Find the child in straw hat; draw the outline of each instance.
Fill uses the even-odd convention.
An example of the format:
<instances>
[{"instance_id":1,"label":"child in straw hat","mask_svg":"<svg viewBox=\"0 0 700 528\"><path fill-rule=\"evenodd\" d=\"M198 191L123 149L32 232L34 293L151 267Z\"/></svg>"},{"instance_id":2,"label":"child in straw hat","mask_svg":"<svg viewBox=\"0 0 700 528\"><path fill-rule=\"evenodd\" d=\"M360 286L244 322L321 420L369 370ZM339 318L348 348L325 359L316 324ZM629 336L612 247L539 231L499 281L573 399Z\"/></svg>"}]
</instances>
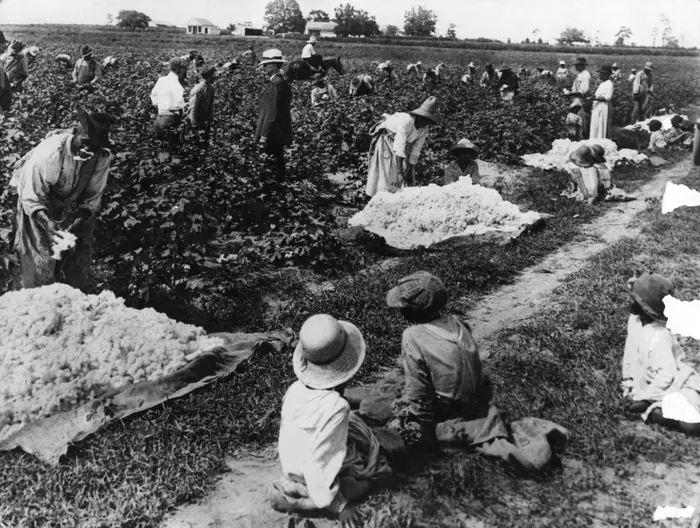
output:
<instances>
[{"instance_id":1,"label":"child in straw hat","mask_svg":"<svg viewBox=\"0 0 700 528\"><path fill-rule=\"evenodd\" d=\"M598 172L595 166L595 162L590 147L583 146L571 153L566 169L572 176L570 193L561 193L568 197L576 199L580 201L585 201L590 204L600 200L602 197L599 192L600 182Z\"/></svg>"},{"instance_id":2,"label":"child in straw hat","mask_svg":"<svg viewBox=\"0 0 700 528\"><path fill-rule=\"evenodd\" d=\"M314 75L312 84L313 88L311 94L311 100L312 106L317 106L324 102L331 100L337 99L338 95L336 89L330 84L326 80L322 74L318 73Z\"/></svg>"},{"instance_id":3,"label":"child in straw hat","mask_svg":"<svg viewBox=\"0 0 700 528\"><path fill-rule=\"evenodd\" d=\"M634 413L640 413L647 423L656 423L692 436L700 436L700 423L690 423L700 410L700 375L689 365L684 363L685 353L676 338L666 326L667 318L664 314L665 309L664 298L673 294L673 283L661 275L644 273L640 278L630 278L627 284L632 299L622 366L622 386L624 395L632 400L628 410ZM682 400L687 410L673 420L664 414L669 413L667 396Z\"/></svg>"},{"instance_id":4,"label":"child in straw hat","mask_svg":"<svg viewBox=\"0 0 700 528\"><path fill-rule=\"evenodd\" d=\"M348 504L363 499L374 485L380 485L392 478L392 472L377 439L371 429L359 418L350 412L350 405L343 397L344 389L361 367L366 353L366 345L360 330L352 323L337 320L330 315L320 314L309 317L299 332L299 343L293 355L293 366L297 379L286 392L282 405L279 439L279 455L284 478L276 483L271 491L271 502L274 509L286 512L319 512L338 516L342 526L354 526L358 519L356 509Z\"/></svg>"},{"instance_id":5,"label":"child in straw hat","mask_svg":"<svg viewBox=\"0 0 700 528\"><path fill-rule=\"evenodd\" d=\"M445 184L453 183L464 177L470 178L470 182L475 185L480 183L479 167L476 159L480 150L474 144L464 137L450 148L450 153L455 159L445 168L444 181Z\"/></svg>"}]
</instances>

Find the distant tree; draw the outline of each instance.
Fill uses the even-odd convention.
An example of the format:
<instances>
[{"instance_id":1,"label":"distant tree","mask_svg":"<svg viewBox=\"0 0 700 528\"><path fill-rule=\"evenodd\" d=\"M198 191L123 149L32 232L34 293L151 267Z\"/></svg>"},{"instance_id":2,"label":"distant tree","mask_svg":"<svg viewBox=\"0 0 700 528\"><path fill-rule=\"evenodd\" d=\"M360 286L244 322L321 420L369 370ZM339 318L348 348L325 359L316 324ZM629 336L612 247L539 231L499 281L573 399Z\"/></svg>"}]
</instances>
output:
<instances>
[{"instance_id":1,"label":"distant tree","mask_svg":"<svg viewBox=\"0 0 700 528\"><path fill-rule=\"evenodd\" d=\"M389 36L394 36L398 35L400 27L393 25L387 25L384 31L384 35Z\"/></svg>"},{"instance_id":2,"label":"distant tree","mask_svg":"<svg viewBox=\"0 0 700 528\"><path fill-rule=\"evenodd\" d=\"M630 28L626 26L622 26L615 35L616 39L615 42L615 46L625 46L625 40L631 39L632 32Z\"/></svg>"},{"instance_id":3,"label":"distant tree","mask_svg":"<svg viewBox=\"0 0 700 528\"><path fill-rule=\"evenodd\" d=\"M570 46L577 42L584 43L590 43L590 38L587 38L583 30L576 28L567 27L556 40L561 45L568 45Z\"/></svg>"},{"instance_id":4,"label":"distant tree","mask_svg":"<svg viewBox=\"0 0 700 528\"><path fill-rule=\"evenodd\" d=\"M380 34L379 27L374 17L369 15L366 11L356 9L349 3L344 5L342 4L334 9L334 21L337 25L335 29L335 33L340 36L357 35L373 36Z\"/></svg>"},{"instance_id":5,"label":"distant tree","mask_svg":"<svg viewBox=\"0 0 700 528\"><path fill-rule=\"evenodd\" d=\"M447 32L446 33L446 37L447 39L456 40L456 24L452 23L451 23L448 28Z\"/></svg>"},{"instance_id":6,"label":"distant tree","mask_svg":"<svg viewBox=\"0 0 700 528\"><path fill-rule=\"evenodd\" d=\"M306 23L298 3L296 0L272 0L265 6L265 20L269 29L275 33L288 32L294 32L303 33Z\"/></svg>"},{"instance_id":7,"label":"distant tree","mask_svg":"<svg viewBox=\"0 0 700 528\"><path fill-rule=\"evenodd\" d=\"M544 44L543 39L540 37L537 42L537 44Z\"/></svg>"},{"instance_id":8,"label":"distant tree","mask_svg":"<svg viewBox=\"0 0 700 528\"><path fill-rule=\"evenodd\" d=\"M436 14L431 10L426 9L422 6L415 6L405 13L405 18L404 31L406 35L413 36L429 36L434 34L438 18Z\"/></svg>"},{"instance_id":9,"label":"distant tree","mask_svg":"<svg viewBox=\"0 0 700 528\"><path fill-rule=\"evenodd\" d=\"M660 17L663 26L662 37L662 46L667 46L668 41L670 38L674 38L677 45L677 40L672 35L672 26L670 20L666 14L662 14Z\"/></svg>"},{"instance_id":10,"label":"distant tree","mask_svg":"<svg viewBox=\"0 0 700 528\"><path fill-rule=\"evenodd\" d=\"M114 23L114 18L112 14L107 14L106 21L107 25L113 25Z\"/></svg>"},{"instance_id":11,"label":"distant tree","mask_svg":"<svg viewBox=\"0 0 700 528\"><path fill-rule=\"evenodd\" d=\"M133 10L120 10L116 19L118 20L117 26L127 28L132 30L148 28L151 18L143 13Z\"/></svg>"},{"instance_id":12,"label":"distant tree","mask_svg":"<svg viewBox=\"0 0 700 528\"><path fill-rule=\"evenodd\" d=\"M666 42L665 47L670 48L679 48L680 46L679 39L676 37L671 35L667 38Z\"/></svg>"},{"instance_id":13,"label":"distant tree","mask_svg":"<svg viewBox=\"0 0 700 528\"><path fill-rule=\"evenodd\" d=\"M320 10L311 10L309 14L306 19L307 21L316 22L330 22L330 17L328 13L324 11Z\"/></svg>"},{"instance_id":14,"label":"distant tree","mask_svg":"<svg viewBox=\"0 0 700 528\"><path fill-rule=\"evenodd\" d=\"M512 38L508 37L507 42L509 44L511 44L511 39Z\"/></svg>"},{"instance_id":15,"label":"distant tree","mask_svg":"<svg viewBox=\"0 0 700 528\"><path fill-rule=\"evenodd\" d=\"M527 38L522 42L525 44L530 44L530 40L531 39Z\"/></svg>"},{"instance_id":16,"label":"distant tree","mask_svg":"<svg viewBox=\"0 0 700 528\"><path fill-rule=\"evenodd\" d=\"M234 33L236 30L236 24L234 23L230 23L225 29L229 31L230 33Z\"/></svg>"},{"instance_id":17,"label":"distant tree","mask_svg":"<svg viewBox=\"0 0 700 528\"><path fill-rule=\"evenodd\" d=\"M656 39L658 35L659 31L658 27L655 27L652 32L651 34L652 38L652 47L655 47L656 45Z\"/></svg>"}]
</instances>

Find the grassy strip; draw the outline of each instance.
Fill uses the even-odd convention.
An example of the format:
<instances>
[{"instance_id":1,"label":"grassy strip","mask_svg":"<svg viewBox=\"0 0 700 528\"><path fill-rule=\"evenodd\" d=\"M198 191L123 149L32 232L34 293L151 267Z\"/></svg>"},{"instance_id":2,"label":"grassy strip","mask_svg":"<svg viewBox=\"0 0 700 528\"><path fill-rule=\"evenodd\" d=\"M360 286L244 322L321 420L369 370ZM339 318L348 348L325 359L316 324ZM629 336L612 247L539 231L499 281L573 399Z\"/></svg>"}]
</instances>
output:
<instances>
[{"instance_id":1,"label":"grassy strip","mask_svg":"<svg viewBox=\"0 0 700 528\"><path fill-rule=\"evenodd\" d=\"M172 507L201 498L225 469L222 460L240 446L275 441L281 397L293 378L289 354L260 356L230 383L223 382L111 426L76 446L60 468L48 468L31 457L17 452L0 456L0 520L11 525L154 526ZM555 214L545 229L510 246L481 245L445 254L426 253L407 258L396 268L384 274L366 274L339 284L336 292L319 297L301 296L280 312L274 322L263 323L262 307L249 304L245 288L228 299L237 326L253 331L276 325L298 329L304 318L312 313L326 312L354 322L364 331L371 351L359 380L371 380L381 368L393 364L398 354L403 322L385 307L384 293L403 273L426 268L444 279L454 297L485 295L499 285L513 281L517 273L578 236L580 225L605 212L606 206L590 207L557 199L566 176L536 171L512 199L532 209ZM616 174L616 182L631 191L649 178L656 170L627 168ZM544 360L533 359L532 364L544 369L555 384L557 372ZM521 415L520 407L506 400L501 405L506 412ZM509 393L502 384L517 381L496 377L499 394ZM572 423L547 409L545 413L568 426ZM592 448L574 443L571 449L576 453ZM535 372L534 367L521 365L523 372ZM503 371L519 375L514 367ZM499 360L492 364L498 373ZM526 394L525 385L516 385Z\"/></svg>"},{"instance_id":2,"label":"grassy strip","mask_svg":"<svg viewBox=\"0 0 700 528\"><path fill-rule=\"evenodd\" d=\"M698 208L681 209L663 216L659 199L654 199L637 220L643 227L640 237L620 241L592 259L589 266L574 275L555 291L555 301L530 321L502 333L497 353L488 360L486 369L495 386L496 403L510 421L527 415L548 419L568 427L572 434L565 456L574 460L568 470L537 479L514 479L498 465L460 453L441 462L419 478L404 484L404 489L418 504L411 513L415 526L451 526L469 514L503 527L579 526L604 525L637 527L648 525L655 505L647 503L633 491L639 486L630 479L630 463L639 458L670 464L697 461L697 441L672 432L650 435L637 416L626 414L619 387L629 301L625 282L634 272L653 271L667 275L676 284L676 297L688 301L698 297L700 276L697 272L700 251L696 235L700 218ZM378 521L399 514L407 515L405 507L392 506L388 494L373 499L371 511ZM700 361L698 342L681 338L690 357ZM698 168L680 182L699 190Z\"/></svg>"}]
</instances>

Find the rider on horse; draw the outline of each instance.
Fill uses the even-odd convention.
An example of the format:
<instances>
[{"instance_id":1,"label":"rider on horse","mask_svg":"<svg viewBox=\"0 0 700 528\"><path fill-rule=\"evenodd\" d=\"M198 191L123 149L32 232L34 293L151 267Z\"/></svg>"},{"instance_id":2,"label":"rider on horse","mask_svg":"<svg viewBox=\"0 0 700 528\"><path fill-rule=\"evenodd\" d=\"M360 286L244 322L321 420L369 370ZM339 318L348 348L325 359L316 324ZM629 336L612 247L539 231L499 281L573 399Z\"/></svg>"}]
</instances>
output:
<instances>
[{"instance_id":1,"label":"rider on horse","mask_svg":"<svg viewBox=\"0 0 700 528\"><path fill-rule=\"evenodd\" d=\"M302 59L311 67L314 72L317 72L318 70L320 56L315 52L313 45L317 43L316 37L312 35L307 42L302 52Z\"/></svg>"}]
</instances>

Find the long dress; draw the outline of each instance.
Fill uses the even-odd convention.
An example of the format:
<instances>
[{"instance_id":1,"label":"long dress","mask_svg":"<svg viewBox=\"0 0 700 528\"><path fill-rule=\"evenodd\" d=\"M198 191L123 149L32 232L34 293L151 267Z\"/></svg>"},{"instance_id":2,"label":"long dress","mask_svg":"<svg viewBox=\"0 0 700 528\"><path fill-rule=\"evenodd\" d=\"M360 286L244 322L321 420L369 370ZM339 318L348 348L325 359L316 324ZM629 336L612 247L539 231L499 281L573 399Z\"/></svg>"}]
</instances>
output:
<instances>
[{"instance_id":1,"label":"long dress","mask_svg":"<svg viewBox=\"0 0 700 528\"><path fill-rule=\"evenodd\" d=\"M591 118L590 139L604 138L608 138L608 129L610 106L610 101L612 100L614 89L614 83L610 80L606 80L599 85L595 93L595 98L603 98L607 101L594 101L591 114Z\"/></svg>"},{"instance_id":2,"label":"long dress","mask_svg":"<svg viewBox=\"0 0 700 528\"><path fill-rule=\"evenodd\" d=\"M424 142L428 135L428 127L417 129L412 115L405 113L395 113L376 126L372 132L373 138L370 146L368 174L366 194L372 196L381 191L396 192L401 188L396 156L400 156L407 160L412 165L416 165Z\"/></svg>"}]
</instances>

